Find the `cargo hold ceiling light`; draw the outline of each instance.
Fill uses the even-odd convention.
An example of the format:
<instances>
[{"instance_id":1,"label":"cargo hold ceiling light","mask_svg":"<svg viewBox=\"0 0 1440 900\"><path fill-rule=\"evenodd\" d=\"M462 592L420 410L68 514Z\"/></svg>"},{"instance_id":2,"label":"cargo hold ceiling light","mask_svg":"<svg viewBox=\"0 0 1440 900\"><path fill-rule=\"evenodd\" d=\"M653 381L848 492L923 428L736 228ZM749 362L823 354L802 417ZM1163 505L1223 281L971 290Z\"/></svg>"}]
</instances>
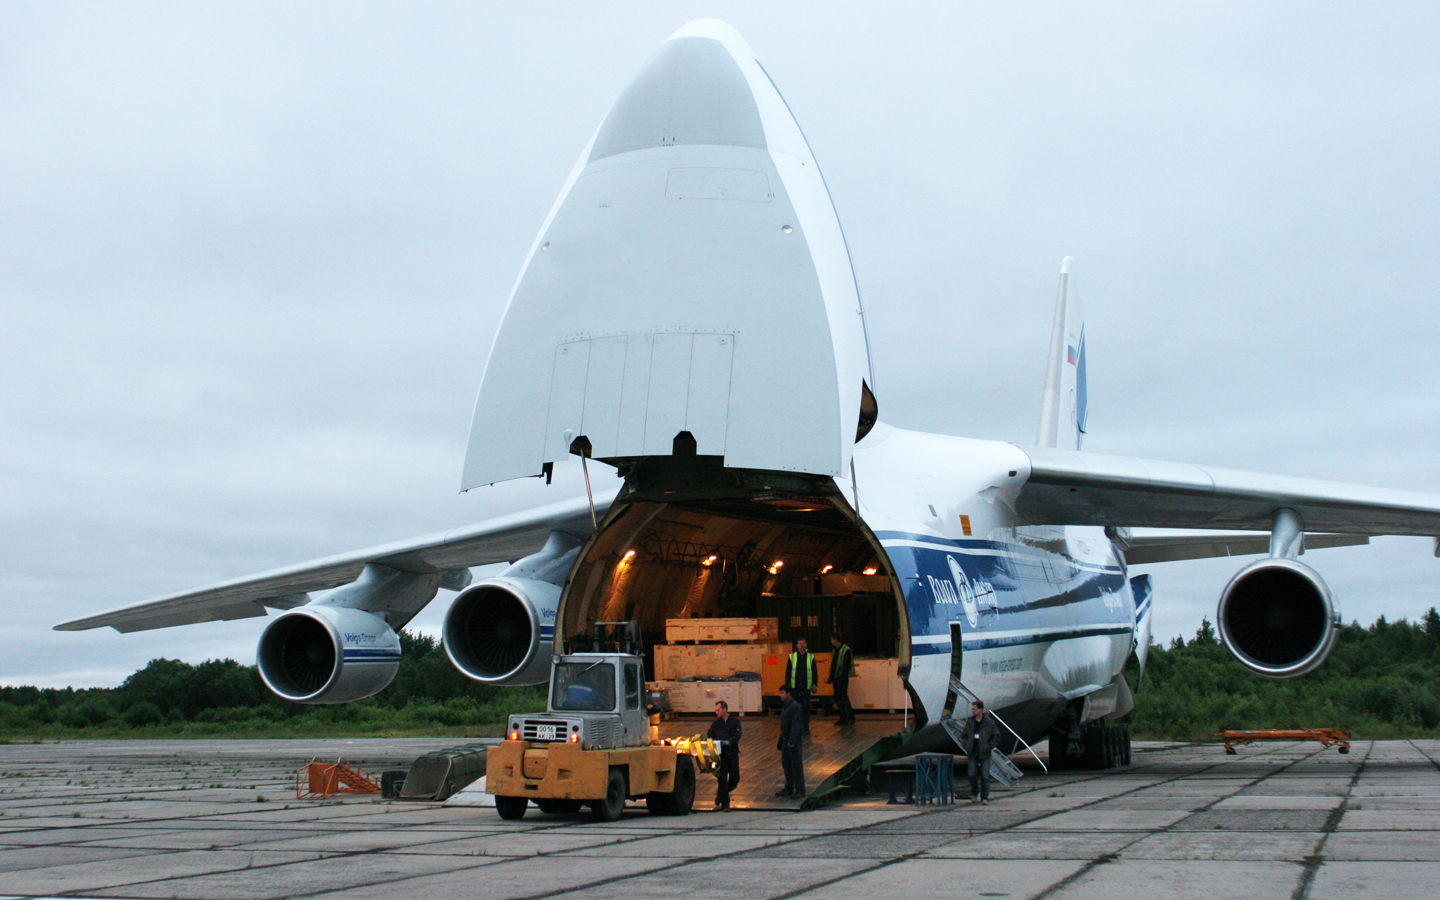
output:
<instances>
[{"instance_id":1,"label":"cargo hold ceiling light","mask_svg":"<svg viewBox=\"0 0 1440 900\"><path fill-rule=\"evenodd\" d=\"M868 576L871 575L875 575L877 572L877 567L871 566L867 567L863 570L863 574Z\"/></svg>"},{"instance_id":2,"label":"cargo hold ceiling light","mask_svg":"<svg viewBox=\"0 0 1440 900\"><path fill-rule=\"evenodd\" d=\"M718 560L718 556L711 554L701 561L701 565L705 567L710 567Z\"/></svg>"},{"instance_id":3,"label":"cargo hold ceiling light","mask_svg":"<svg viewBox=\"0 0 1440 900\"><path fill-rule=\"evenodd\" d=\"M769 574L778 574L778 572L785 564L783 560L776 560L769 568Z\"/></svg>"},{"instance_id":4,"label":"cargo hold ceiling light","mask_svg":"<svg viewBox=\"0 0 1440 900\"><path fill-rule=\"evenodd\" d=\"M832 571L834 565L829 565L827 564L820 570L820 574L827 574Z\"/></svg>"}]
</instances>

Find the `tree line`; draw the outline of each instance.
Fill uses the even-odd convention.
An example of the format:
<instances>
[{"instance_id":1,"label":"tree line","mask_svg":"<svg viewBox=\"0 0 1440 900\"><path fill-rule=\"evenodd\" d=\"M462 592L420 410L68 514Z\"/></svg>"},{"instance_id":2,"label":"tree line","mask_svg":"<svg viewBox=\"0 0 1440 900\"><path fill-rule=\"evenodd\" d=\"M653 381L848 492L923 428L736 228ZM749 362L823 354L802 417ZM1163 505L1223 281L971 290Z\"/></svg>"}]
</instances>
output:
<instances>
[{"instance_id":1,"label":"tree line","mask_svg":"<svg viewBox=\"0 0 1440 900\"><path fill-rule=\"evenodd\" d=\"M255 668L227 659L194 664L157 658L112 689L0 687L0 738L193 736L498 735L509 713L540 711L545 705L544 687L494 687L473 682L455 669L435 639L402 631L402 657L395 681L377 696L347 704L315 706L290 703L270 693ZM1417 623L1380 619L1367 627L1354 623L1340 627L1331 656L1315 672L1279 681L1258 676L1237 663L1219 642L1211 622L1204 620L1192 641L1176 637L1168 647L1151 644L1142 680L1133 656L1125 673L1135 697L1135 708L1123 721L1137 738L1207 740L1218 730L1332 727L1348 730L1357 739L1432 736L1440 732L1440 614L1433 608Z\"/></svg>"},{"instance_id":2,"label":"tree line","mask_svg":"<svg viewBox=\"0 0 1440 900\"><path fill-rule=\"evenodd\" d=\"M74 689L43 689L32 687L0 687L0 736L7 738L132 736L267 736L382 735L472 735L499 734L509 713L542 710L545 704L544 687L498 687L477 683L456 670L436 640L424 635L400 632L402 655L395 680L375 697L338 705L309 705L287 702L267 690L255 666L244 666L231 659L211 660L195 665L172 659L155 659L114 688Z\"/></svg>"},{"instance_id":3,"label":"tree line","mask_svg":"<svg viewBox=\"0 0 1440 900\"><path fill-rule=\"evenodd\" d=\"M1123 721L1137 738L1210 740L1217 731L1331 727L1349 731L1354 738L1369 739L1434 736L1440 728L1440 615L1433 607L1416 623L1379 619L1368 627L1354 623L1340 627L1330 657L1313 672L1289 679L1266 679L1241 666L1221 645L1209 620L1204 620L1192 641L1175 638L1168 647L1150 646L1142 681L1133 656L1125 673L1135 694L1135 708Z\"/></svg>"}]
</instances>

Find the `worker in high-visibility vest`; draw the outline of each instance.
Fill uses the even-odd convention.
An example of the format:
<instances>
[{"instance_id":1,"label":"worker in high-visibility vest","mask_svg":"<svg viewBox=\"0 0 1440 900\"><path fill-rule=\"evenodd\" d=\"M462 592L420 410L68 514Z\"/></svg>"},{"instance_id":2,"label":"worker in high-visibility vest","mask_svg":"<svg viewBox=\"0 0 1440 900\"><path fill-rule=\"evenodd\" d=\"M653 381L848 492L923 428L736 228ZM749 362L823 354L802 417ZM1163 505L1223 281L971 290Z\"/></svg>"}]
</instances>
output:
<instances>
[{"instance_id":1,"label":"worker in high-visibility vest","mask_svg":"<svg viewBox=\"0 0 1440 900\"><path fill-rule=\"evenodd\" d=\"M845 644L839 631L834 631L831 638L833 650L827 680L832 686L839 719L837 725L841 727L855 724L856 718L848 697L848 681L857 674L852 650Z\"/></svg>"},{"instance_id":2,"label":"worker in high-visibility vest","mask_svg":"<svg viewBox=\"0 0 1440 900\"><path fill-rule=\"evenodd\" d=\"M804 735L809 736L810 701L811 693L819 684L818 664L815 656L808 652L808 641L802 637L795 642L795 651L788 657L785 684L790 690L792 697L799 703L802 713L802 720Z\"/></svg>"}]
</instances>

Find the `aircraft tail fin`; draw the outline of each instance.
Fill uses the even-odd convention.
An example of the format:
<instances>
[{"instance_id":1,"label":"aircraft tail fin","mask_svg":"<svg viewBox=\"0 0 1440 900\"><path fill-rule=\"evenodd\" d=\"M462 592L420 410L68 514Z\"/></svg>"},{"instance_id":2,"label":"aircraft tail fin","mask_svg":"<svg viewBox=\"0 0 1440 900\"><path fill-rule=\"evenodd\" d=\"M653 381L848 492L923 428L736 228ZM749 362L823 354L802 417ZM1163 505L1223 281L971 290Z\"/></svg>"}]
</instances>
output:
<instances>
[{"instance_id":1,"label":"aircraft tail fin","mask_svg":"<svg viewBox=\"0 0 1440 900\"><path fill-rule=\"evenodd\" d=\"M1085 338L1082 306L1071 285L1073 264L1072 258L1066 257L1062 260L1039 428L1036 446L1080 450L1087 419L1087 393Z\"/></svg>"}]
</instances>

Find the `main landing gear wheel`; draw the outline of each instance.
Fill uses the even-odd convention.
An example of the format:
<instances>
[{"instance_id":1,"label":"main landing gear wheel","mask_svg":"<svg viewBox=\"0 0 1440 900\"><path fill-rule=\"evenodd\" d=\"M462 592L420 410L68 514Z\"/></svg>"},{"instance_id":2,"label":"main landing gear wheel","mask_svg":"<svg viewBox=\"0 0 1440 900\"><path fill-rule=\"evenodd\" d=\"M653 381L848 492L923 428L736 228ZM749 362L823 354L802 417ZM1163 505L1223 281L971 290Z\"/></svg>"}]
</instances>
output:
<instances>
[{"instance_id":1,"label":"main landing gear wheel","mask_svg":"<svg viewBox=\"0 0 1440 900\"><path fill-rule=\"evenodd\" d=\"M528 806L528 799L524 797L506 796L496 796L496 810L502 819L511 820L517 820L523 817Z\"/></svg>"},{"instance_id":2,"label":"main landing gear wheel","mask_svg":"<svg viewBox=\"0 0 1440 900\"><path fill-rule=\"evenodd\" d=\"M611 769L607 781L606 795L604 799L592 801L590 805L593 819L599 822L610 822L618 820L621 816L627 797L627 790L625 777L619 769Z\"/></svg>"},{"instance_id":3,"label":"main landing gear wheel","mask_svg":"<svg viewBox=\"0 0 1440 900\"><path fill-rule=\"evenodd\" d=\"M577 812L583 807L583 801L562 799L536 799L535 804L543 812L549 814L572 814Z\"/></svg>"},{"instance_id":4,"label":"main landing gear wheel","mask_svg":"<svg viewBox=\"0 0 1440 900\"><path fill-rule=\"evenodd\" d=\"M1063 771L1075 767L1068 754L1069 746L1069 738L1068 733L1063 733L1052 730L1049 735L1049 771Z\"/></svg>"},{"instance_id":5,"label":"main landing gear wheel","mask_svg":"<svg viewBox=\"0 0 1440 900\"><path fill-rule=\"evenodd\" d=\"M1085 768L1093 770L1101 770L1109 767L1107 734L1104 726L1092 724L1085 728L1084 735L1084 758Z\"/></svg>"},{"instance_id":6,"label":"main landing gear wheel","mask_svg":"<svg viewBox=\"0 0 1440 900\"><path fill-rule=\"evenodd\" d=\"M1127 727L1121 727L1120 729L1122 736L1122 757L1119 765L1127 767L1131 765L1132 761L1132 748L1131 735Z\"/></svg>"}]
</instances>

